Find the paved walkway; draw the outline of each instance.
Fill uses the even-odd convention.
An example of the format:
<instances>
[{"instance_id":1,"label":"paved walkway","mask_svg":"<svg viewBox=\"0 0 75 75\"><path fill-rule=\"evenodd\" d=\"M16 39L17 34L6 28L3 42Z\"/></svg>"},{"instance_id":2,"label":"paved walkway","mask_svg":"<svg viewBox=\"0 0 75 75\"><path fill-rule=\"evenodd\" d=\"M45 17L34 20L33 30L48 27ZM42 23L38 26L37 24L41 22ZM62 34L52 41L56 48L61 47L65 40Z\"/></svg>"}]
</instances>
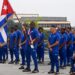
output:
<instances>
[{"instance_id":1,"label":"paved walkway","mask_svg":"<svg viewBox=\"0 0 75 75\"><path fill-rule=\"evenodd\" d=\"M22 70L17 69L21 66L19 65L14 65L16 64L11 65L7 63L5 64L0 64L0 75L49 75L48 72L50 70L50 66L48 65L47 65L49 60L48 57L48 55L46 55L45 58L45 63L43 64L39 64L39 70L40 72L36 74L32 74L31 72L27 73L23 73ZM61 68L60 70L60 74L58 75L69 75L69 72L70 68L68 66L67 68L63 70ZM31 64L31 68L33 71L33 61ZM50 74L53 75L55 74Z\"/></svg>"}]
</instances>

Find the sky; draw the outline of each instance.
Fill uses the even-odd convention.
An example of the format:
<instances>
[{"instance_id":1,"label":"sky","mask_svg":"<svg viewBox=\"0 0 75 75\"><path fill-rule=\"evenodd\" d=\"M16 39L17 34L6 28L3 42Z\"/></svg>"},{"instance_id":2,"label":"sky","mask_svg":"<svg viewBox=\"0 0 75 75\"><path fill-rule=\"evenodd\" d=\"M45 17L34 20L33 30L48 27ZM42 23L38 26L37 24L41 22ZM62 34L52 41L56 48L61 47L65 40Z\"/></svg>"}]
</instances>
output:
<instances>
[{"instance_id":1,"label":"sky","mask_svg":"<svg viewBox=\"0 0 75 75\"><path fill-rule=\"evenodd\" d=\"M17 13L32 14L39 14L41 16L56 17L67 17L68 21L70 21L73 28L75 25L75 0L9 0L9 1L11 4L15 12ZM3 0L0 0L0 10L1 12L2 4Z\"/></svg>"}]
</instances>

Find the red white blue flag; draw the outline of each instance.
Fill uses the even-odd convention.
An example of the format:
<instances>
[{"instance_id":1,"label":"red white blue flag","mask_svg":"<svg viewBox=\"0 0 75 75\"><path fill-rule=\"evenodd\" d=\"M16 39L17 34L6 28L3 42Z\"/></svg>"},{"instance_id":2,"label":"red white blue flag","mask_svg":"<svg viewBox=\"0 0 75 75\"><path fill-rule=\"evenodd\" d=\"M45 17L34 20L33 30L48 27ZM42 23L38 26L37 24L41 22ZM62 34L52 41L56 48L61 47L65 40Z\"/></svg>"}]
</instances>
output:
<instances>
[{"instance_id":1,"label":"red white blue flag","mask_svg":"<svg viewBox=\"0 0 75 75\"><path fill-rule=\"evenodd\" d=\"M14 12L8 0L3 0L2 11L1 10L0 23L0 42L3 42L1 43L6 42L7 42L7 22L10 17L14 14Z\"/></svg>"}]
</instances>

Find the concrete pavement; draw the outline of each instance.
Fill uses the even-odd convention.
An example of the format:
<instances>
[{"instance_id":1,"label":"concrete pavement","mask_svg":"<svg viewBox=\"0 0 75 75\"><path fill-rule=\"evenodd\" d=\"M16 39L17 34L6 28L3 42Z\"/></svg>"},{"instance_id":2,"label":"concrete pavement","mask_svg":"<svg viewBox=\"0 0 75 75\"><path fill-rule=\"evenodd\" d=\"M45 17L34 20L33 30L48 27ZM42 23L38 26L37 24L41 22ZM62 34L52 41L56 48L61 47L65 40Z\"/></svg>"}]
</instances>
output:
<instances>
[{"instance_id":1,"label":"concrete pavement","mask_svg":"<svg viewBox=\"0 0 75 75\"><path fill-rule=\"evenodd\" d=\"M6 64L0 64L0 75L49 75L48 72L50 70L50 66L48 65L47 65L49 61L48 56L47 54L45 57L45 63L43 64L39 64L39 70L40 72L36 74L32 74L31 72L28 73L22 72L22 70L17 69L21 66L18 64L19 65L11 64L13 65L9 64L8 65L8 61ZM70 75L69 72L70 68L68 66L67 68L63 70L61 68L60 70L60 74L58 75ZM31 64L31 68L33 71L33 61ZM53 75L55 74L50 74ZM26 66L25 65L25 67L26 67Z\"/></svg>"}]
</instances>

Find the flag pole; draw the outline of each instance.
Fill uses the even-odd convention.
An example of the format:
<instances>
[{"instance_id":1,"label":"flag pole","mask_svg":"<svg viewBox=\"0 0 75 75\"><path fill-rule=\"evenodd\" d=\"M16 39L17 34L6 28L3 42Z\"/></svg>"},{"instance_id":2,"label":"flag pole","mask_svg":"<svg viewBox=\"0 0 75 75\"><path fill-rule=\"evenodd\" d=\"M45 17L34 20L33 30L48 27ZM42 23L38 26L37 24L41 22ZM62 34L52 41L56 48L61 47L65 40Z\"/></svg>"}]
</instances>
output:
<instances>
[{"instance_id":1,"label":"flag pole","mask_svg":"<svg viewBox=\"0 0 75 75\"><path fill-rule=\"evenodd\" d=\"M21 22L16 13L14 11L14 14L21 25Z\"/></svg>"}]
</instances>

